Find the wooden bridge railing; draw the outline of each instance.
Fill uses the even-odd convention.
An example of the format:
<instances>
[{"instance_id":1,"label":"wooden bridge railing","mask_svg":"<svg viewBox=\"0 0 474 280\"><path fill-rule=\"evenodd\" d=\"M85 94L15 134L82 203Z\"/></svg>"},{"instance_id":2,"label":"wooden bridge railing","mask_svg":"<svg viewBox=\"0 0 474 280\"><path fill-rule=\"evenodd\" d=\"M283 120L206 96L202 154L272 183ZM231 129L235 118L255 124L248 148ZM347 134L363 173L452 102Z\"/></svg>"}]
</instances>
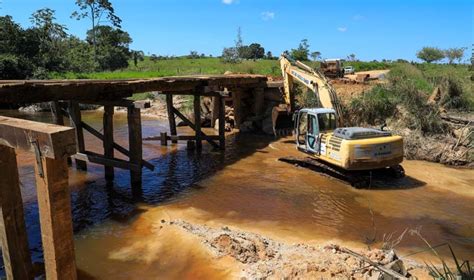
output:
<instances>
[{"instance_id":1,"label":"wooden bridge railing","mask_svg":"<svg viewBox=\"0 0 474 280\"><path fill-rule=\"evenodd\" d=\"M0 237L4 263L7 279L32 279L34 278L25 225L18 169L16 157L16 149L30 152L36 156L35 167L36 183L44 258L46 275L46 279L77 279L74 250L70 192L68 181L68 172L67 157L74 155L76 151L75 131L73 128L5 117L0 116Z\"/></svg>"}]
</instances>

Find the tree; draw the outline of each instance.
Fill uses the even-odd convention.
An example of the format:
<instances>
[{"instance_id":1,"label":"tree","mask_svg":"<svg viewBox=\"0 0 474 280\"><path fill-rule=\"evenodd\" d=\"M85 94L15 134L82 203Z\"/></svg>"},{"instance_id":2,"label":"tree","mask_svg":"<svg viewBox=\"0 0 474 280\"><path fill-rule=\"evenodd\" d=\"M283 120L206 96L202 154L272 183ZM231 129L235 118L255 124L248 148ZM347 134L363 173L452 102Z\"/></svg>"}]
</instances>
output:
<instances>
[{"instance_id":1,"label":"tree","mask_svg":"<svg viewBox=\"0 0 474 280\"><path fill-rule=\"evenodd\" d=\"M150 60L154 63L156 63L159 59L157 55L156 54L152 54L150 57Z\"/></svg>"},{"instance_id":2,"label":"tree","mask_svg":"<svg viewBox=\"0 0 474 280\"><path fill-rule=\"evenodd\" d=\"M91 35L95 53L97 56L96 28L101 25L103 16L105 16L112 26L117 28L121 28L121 19L116 15L113 7L109 0L76 0L76 5L79 7L79 11L72 12L71 18L76 18L74 19L80 20L86 18L90 18L92 27L91 30Z\"/></svg>"},{"instance_id":3,"label":"tree","mask_svg":"<svg viewBox=\"0 0 474 280\"><path fill-rule=\"evenodd\" d=\"M269 59L273 59L274 58L272 52L270 51L268 51L266 55L266 58Z\"/></svg>"},{"instance_id":4,"label":"tree","mask_svg":"<svg viewBox=\"0 0 474 280\"><path fill-rule=\"evenodd\" d=\"M96 45L94 48L95 57L100 70L114 70L127 67L128 65L128 59L130 58L131 54L129 47L130 43L132 43L132 39L128 33L119 29L116 29L110 26L97 26L95 32L92 30L88 30L86 40L94 47L93 41L95 35Z\"/></svg>"},{"instance_id":5,"label":"tree","mask_svg":"<svg viewBox=\"0 0 474 280\"><path fill-rule=\"evenodd\" d=\"M353 54L348 55L347 58L348 61L356 61L356 55L352 53Z\"/></svg>"},{"instance_id":6,"label":"tree","mask_svg":"<svg viewBox=\"0 0 474 280\"><path fill-rule=\"evenodd\" d=\"M236 40L235 41L235 47L234 47L237 53L237 60L241 59L244 57L244 53L245 49L243 45L243 41L242 36L241 27L238 27Z\"/></svg>"},{"instance_id":7,"label":"tree","mask_svg":"<svg viewBox=\"0 0 474 280\"><path fill-rule=\"evenodd\" d=\"M317 51L315 51L311 53L311 58L312 56L313 61L317 61L319 58L320 60L321 52Z\"/></svg>"},{"instance_id":8,"label":"tree","mask_svg":"<svg viewBox=\"0 0 474 280\"><path fill-rule=\"evenodd\" d=\"M248 46L249 52L249 59L255 59L253 60L265 58L264 57L265 55L265 50L260 44L256 43L253 43Z\"/></svg>"},{"instance_id":9,"label":"tree","mask_svg":"<svg viewBox=\"0 0 474 280\"><path fill-rule=\"evenodd\" d=\"M222 54L221 58L224 63L236 63L239 61L239 57L237 49L234 47L230 47L232 48L224 48Z\"/></svg>"},{"instance_id":10,"label":"tree","mask_svg":"<svg viewBox=\"0 0 474 280\"><path fill-rule=\"evenodd\" d=\"M428 63L441 60L445 57L445 54L441 49L433 47L424 47L419 51L417 52L416 56L420 59Z\"/></svg>"},{"instance_id":11,"label":"tree","mask_svg":"<svg viewBox=\"0 0 474 280\"><path fill-rule=\"evenodd\" d=\"M308 60L309 52L309 48L310 46L307 39L302 39L297 49L292 49L290 54L293 59L297 60L306 61Z\"/></svg>"},{"instance_id":12,"label":"tree","mask_svg":"<svg viewBox=\"0 0 474 280\"><path fill-rule=\"evenodd\" d=\"M448 59L449 63L450 64L451 64L456 60L458 60L458 63L461 63L461 61L464 56L464 51L467 49L464 47L460 48L450 48L444 51L445 57Z\"/></svg>"},{"instance_id":13,"label":"tree","mask_svg":"<svg viewBox=\"0 0 474 280\"><path fill-rule=\"evenodd\" d=\"M55 11L49 8L45 8L35 11L30 18L30 20L34 27L30 32L37 36L39 41L38 66L42 67L46 70L53 71L62 71L65 67L64 63L66 50L62 44L63 40L67 38L67 29L65 26L55 22Z\"/></svg>"},{"instance_id":14,"label":"tree","mask_svg":"<svg viewBox=\"0 0 474 280\"><path fill-rule=\"evenodd\" d=\"M144 61L145 55L143 51L133 50L132 49L131 54L132 58L134 62L134 66L137 67L138 65L138 61Z\"/></svg>"},{"instance_id":15,"label":"tree","mask_svg":"<svg viewBox=\"0 0 474 280\"><path fill-rule=\"evenodd\" d=\"M193 59L199 58L200 57L197 51L190 51L190 55L189 53L188 58Z\"/></svg>"}]
</instances>

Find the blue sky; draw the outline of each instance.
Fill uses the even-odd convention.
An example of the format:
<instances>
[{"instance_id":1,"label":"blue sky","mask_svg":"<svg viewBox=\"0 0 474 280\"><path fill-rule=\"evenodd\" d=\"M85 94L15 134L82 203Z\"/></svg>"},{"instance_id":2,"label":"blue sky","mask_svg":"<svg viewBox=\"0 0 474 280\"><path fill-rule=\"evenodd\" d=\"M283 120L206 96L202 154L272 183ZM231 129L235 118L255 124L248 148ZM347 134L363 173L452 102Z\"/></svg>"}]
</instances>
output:
<instances>
[{"instance_id":1,"label":"blue sky","mask_svg":"<svg viewBox=\"0 0 474 280\"><path fill-rule=\"evenodd\" d=\"M276 56L285 50L296 47L301 39L308 38L312 51L321 51L323 58L344 57L353 52L361 60L404 58L410 60L416 60L415 52L424 46L436 46L441 48L458 47L470 47L466 52L466 59L470 56L473 37L474 22L472 17L474 12L472 1L451 0L453 1L401 0L333 1L299 0L111 0L118 14L123 19L123 29L129 32L133 39L132 48L161 55L183 55L192 50L208 54L219 55L224 47L233 45L238 27L241 26L244 43L259 42ZM70 33L83 38L90 24L87 20L77 21L68 17L76 8L73 0L0 0L0 15L11 14L16 21L25 27L30 25L29 17L35 10L46 7L56 10L58 21L68 27Z\"/></svg>"}]
</instances>

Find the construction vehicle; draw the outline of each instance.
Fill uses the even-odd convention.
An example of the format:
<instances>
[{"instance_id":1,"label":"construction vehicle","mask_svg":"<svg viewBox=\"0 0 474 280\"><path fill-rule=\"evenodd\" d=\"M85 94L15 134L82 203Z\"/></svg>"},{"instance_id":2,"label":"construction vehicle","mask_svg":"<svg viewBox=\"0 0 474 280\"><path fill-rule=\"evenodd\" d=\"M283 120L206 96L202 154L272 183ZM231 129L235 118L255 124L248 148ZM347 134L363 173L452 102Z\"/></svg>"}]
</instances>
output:
<instances>
[{"instance_id":1,"label":"construction vehicle","mask_svg":"<svg viewBox=\"0 0 474 280\"><path fill-rule=\"evenodd\" d=\"M315 164L325 164L333 171L352 180L360 173L346 171L364 171L382 169L391 169L396 176L403 176L404 172L400 164L403 160L403 137L392 135L391 132L371 128L353 127L342 127L344 123L341 104L335 90L325 76L320 72L298 61L294 61L288 55L284 54L280 57L280 61L284 82L284 94L285 104L274 108L272 114L275 132L279 129L284 129L282 123L288 125L288 118L293 119L293 126L296 137L296 143L297 149L312 156L304 162L311 161ZM311 90L316 96L319 108L304 108L296 111L295 104L295 98L292 92L293 81L299 82ZM286 162L297 163L288 158Z\"/></svg>"},{"instance_id":2,"label":"construction vehicle","mask_svg":"<svg viewBox=\"0 0 474 280\"><path fill-rule=\"evenodd\" d=\"M345 73L343 67L343 63L341 59L326 59L321 62L321 67L320 65L321 70L326 77L335 79L336 78L343 78Z\"/></svg>"}]
</instances>

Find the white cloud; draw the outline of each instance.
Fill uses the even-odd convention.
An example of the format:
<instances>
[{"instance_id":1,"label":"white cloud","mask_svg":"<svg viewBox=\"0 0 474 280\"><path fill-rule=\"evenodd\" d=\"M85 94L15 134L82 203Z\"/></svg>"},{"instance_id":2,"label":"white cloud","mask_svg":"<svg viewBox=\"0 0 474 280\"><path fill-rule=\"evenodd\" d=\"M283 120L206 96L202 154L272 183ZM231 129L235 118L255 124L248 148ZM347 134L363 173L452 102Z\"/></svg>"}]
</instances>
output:
<instances>
[{"instance_id":1,"label":"white cloud","mask_svg":"<svg viewBox=\"0 0 474 280\"><path fill-rule=\"evenodd\" d=\"M275 18L275 14L274 12L266 11L264 12L262 12L261 15L262 19L266 21L271 20L273 20Z\"/></svg>"},{"instance_id":2,"label":"white cloud","mask_svg":"<svg viewBox=\"0 0 474 280\"><path fill-rule=\"evenodd\" d=\"M347 27L339 27L336 29L340 32L346 32L347 31Z\"/></svg>"},{"instance_id":3,"label":"white cloud","mask_svg":"<svg viewBox=\"0 0 474 280\"><path fill-rule=\"evenodd\" d=\"M230 5L237 2L237 0L222 0L222 2L223 4Z\"/></svg>"},{"instance_id":4,"label":"white cloud","mask_svg":"<svg viewBox=\"0 0 474 280\"><path fill-rule=\"evenodd\" d=\"M365 17L359 14L357 14L353 16L353 20L357 21L365 19Z\"/></svg>"}]
</instances>

